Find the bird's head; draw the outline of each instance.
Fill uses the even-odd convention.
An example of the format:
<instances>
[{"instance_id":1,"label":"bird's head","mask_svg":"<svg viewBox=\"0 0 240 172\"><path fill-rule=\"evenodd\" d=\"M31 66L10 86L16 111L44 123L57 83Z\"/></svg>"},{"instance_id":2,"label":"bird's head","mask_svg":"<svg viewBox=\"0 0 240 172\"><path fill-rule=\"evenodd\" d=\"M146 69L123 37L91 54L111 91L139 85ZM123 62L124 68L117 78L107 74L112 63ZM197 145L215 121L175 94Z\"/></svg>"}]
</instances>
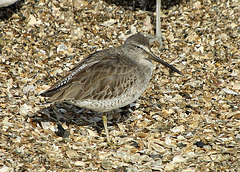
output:
<instances>
[{"instance_id":1,"label":"bird's head","mask_svg":"<svg viewBox=\"0 0 240 172\"><path fill-rule=\"evenodd\" d=\"M175 72L180 73L178 74L183 75L182 72L181 72L173 66L161 59L152 53L150 47L149 39L142 34L141 33L137 33L137 34L132 35L129 37L128 37L123 46L124 47L133 47L134 49L138 48L140 52L144 52L149 55L147 56L146 56L148 60L153 60L160 63L169 68Z\"/></svg>"}]
</instances>

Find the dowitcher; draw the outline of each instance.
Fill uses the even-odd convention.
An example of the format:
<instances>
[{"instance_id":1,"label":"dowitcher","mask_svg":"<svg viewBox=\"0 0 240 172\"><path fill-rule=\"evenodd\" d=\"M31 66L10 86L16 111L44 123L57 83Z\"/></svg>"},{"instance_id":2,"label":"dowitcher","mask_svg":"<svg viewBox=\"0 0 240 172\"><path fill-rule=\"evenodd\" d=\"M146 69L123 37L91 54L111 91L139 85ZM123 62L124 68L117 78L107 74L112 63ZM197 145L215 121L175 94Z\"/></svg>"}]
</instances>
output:
<instances>
[{"instance_id":1,"label":"dowitcher","mask_svg":"<svg viewBox=\"0 0 240 172\"><path fill-rule=\"evenodd\" d=\"M73 104L80 107L103 113L103 122L106 134L107 142L109 145L110 141L107 126L107 112L123 107L137 100L147 87L154 67L152 60L156 61L176 72L182 75L182 73L174 67L156 56L151 51L148 39L140 33L138 33L131 36L127 39L122 47L115 47L95 52L83 60L76 66L69 73L47 90L40 95L50 97L50 101L56 102L58 101L62 101Z\"/></svg>"}]
</instances>

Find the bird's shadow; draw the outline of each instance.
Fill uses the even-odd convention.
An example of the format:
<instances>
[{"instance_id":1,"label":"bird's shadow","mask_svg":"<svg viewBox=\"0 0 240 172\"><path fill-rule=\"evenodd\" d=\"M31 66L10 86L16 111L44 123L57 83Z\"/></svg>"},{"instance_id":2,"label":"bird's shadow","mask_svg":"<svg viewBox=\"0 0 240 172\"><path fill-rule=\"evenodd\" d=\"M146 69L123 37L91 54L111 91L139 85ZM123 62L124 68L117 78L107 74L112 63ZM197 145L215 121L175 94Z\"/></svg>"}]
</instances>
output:
<instances>
[{"instance_id":1,"label":"bird's shadow","mask_svg":"<svg viewBox=\"0 0 240 172\"><path fill-rule=\"evenodd\" d=\"M57 128L55 132L57 136L64 137L68 137L70 133L66 130L63 128L62 124L66 124L68 126L72 125L83 126L89 126L94 130L100 135L102 132L104 128L102 120L102 113L95 112L90 110L75 106L64 102L59 102L61 103L56 103L51 105L47 107L42 108L35 113L30 116L29 117L32 125L36 127L37 124L43 128L42 123L43 122L52 122L57 124ZM130 108L129 105L127 106L112 112L108 114L108 126L117 126L117 124L126 121L129 117L130 113L128 109ZM135 109L135 107L131 107L131 111Z\"/></svg>"},{"instance_id":2,"label":"bird's shadow","mask_svg":"<svg viewBox=\"0 0 240 172\"><path fill-rule=\"evenodd\" d=\"M4 7L0 7L0 21L3 21L8 19L12 17L13 14L18 12L21 8L23 5L24 0L18 0L18 1L8 6Z\"/></svg>"}]
</instances>

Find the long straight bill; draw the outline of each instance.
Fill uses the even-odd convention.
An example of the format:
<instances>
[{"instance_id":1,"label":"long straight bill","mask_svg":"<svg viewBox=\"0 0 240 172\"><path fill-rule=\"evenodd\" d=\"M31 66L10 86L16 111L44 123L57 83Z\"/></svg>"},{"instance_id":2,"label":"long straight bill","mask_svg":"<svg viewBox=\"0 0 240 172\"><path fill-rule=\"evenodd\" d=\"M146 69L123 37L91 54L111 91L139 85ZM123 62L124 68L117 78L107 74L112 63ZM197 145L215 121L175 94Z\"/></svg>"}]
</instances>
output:
<instances>
[{"instance_id":1,"label":"long straight bill","mask_svg":"<svg viewBox=\"0 0 240 172\"><path fill-rule=\"evenodd\" d=\"M183 73L181 72L173 66L166 62L161 59L152 53L150 53L152 60L153 60L160 63L169 68L173 71L179 73L181 75L183 75Z\"/></svg>"}]
</instances>

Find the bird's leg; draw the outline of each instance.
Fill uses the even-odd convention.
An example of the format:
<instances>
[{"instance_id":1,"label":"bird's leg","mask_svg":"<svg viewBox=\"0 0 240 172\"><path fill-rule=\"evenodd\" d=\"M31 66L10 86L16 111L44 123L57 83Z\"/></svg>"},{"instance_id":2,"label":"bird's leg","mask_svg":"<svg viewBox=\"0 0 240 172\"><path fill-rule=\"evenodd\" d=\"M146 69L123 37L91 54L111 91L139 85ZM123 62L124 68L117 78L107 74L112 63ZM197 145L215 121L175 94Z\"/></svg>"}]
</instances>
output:
<instances>
[{"instance_id":1,"label":"bird's leg","mask_svg":"<svg viewBox=\"0 0 240 172\"><path fill-rule=\"evenodd\" d=\"M160 16L161 10L161 0L156 0L156 37L152 39L150 39L150 42L158 41L161 47L162 47L162 41L163 37L161 33L161 20Z\"/></svg>"},{"instance_id":2,"label":"bird's leg","mask_svg":"<svg viewBox=\"0 0 240 172\"><path fill-rule=\"evenodd\" d=\"M103 113L102 120L103 118L103 123L106 134L106 137L108 145L110 145L111 144L109 135L108 131L107 122L107 113Z\"/></svg>"},{"instance_id":3,"label":"bird's leg","mask_svg":"<svg viewBox=\"0 0 240 172\"><path fill-rule=\"evenodd\" d=\"M156 0L156 5L157 3L156 8L156 39L159 40L160 45L162 46L162 41L161 26L161 20L160 16L161 8L161 0Z\"/></svg>"}]
</instances>

